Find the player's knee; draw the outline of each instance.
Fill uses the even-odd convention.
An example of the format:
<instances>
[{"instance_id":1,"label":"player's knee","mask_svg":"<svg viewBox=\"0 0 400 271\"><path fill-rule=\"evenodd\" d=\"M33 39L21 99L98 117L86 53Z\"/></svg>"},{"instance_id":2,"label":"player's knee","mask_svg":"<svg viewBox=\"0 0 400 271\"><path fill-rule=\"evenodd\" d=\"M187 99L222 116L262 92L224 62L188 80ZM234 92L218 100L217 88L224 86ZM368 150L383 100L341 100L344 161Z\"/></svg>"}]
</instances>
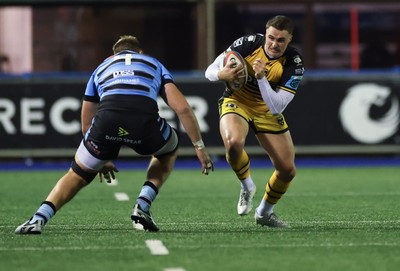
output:
<instances>
[{"instance_id":1,"label":"player's knee","mask_svg":"<svg viewBox=\"0 0 400 271\"><path fill-rule=\"evenodd\" d=\"M237 141L228 141L226 145L226 150L227 160L234 159L239 159L242 154L244 145L239 141L235 140Z\"/></svg>"},{"instance_id":2,"label":"player's knee","mask_svg":"<svg viewBox=\"0 0 400 271\"><path fill-rule=\"evenodd\" d=\"M297 173L296 168L294 165L289 172L288 170L288 174L291 179L293 179L296 175Z\"/></svg>"},{"instance_id":3,"label":"player's knee","mask_svg":"<svg viewBox=\"0 0 400 271\"><path fill-rule=\"evenodd\" d=\"M96 176L97 174L97 172L88 172L83 169L77 164L75 160L74 160L71 165L71 169L78 175L84 179L88 184L91 183Z\"/></svg>"},{"instance_id":4,"label":"player's knee","mask_svg":"<svg viewBox=\"0 0 400 271\"><path fill-rule=\"evenodd\" d=\"M156 155L152 158L158 160L158 162L163 171L169 172L173 169L175 162L177 158L177 149L174 150L174 151L164 154L160 155Z\"/></svg>"},{"instance_id":5,"label":"player's knee","mask_svg":"<svg viewBox=\"0 0 400 271\"><path fill-rule=\"evenodd\" d=\"M278 178L284 181L289 182L293 180L295 178L296 174L296 168L293 164L293 166L288 166L277 169L276 168Z\"/></svg>"},{"instance_id":6,"label":"player's knee","mask_svg":"<svg viewBox=\"0 0 400 271\"><path fill-rule=\"evenodd\" d=\"M245 140L237 137L231 137L227 139L226 138L225 143L226 147L228 151L233 152L240 152L242 148L243 149L245 142Z\"/></svg>"}]
</instances>

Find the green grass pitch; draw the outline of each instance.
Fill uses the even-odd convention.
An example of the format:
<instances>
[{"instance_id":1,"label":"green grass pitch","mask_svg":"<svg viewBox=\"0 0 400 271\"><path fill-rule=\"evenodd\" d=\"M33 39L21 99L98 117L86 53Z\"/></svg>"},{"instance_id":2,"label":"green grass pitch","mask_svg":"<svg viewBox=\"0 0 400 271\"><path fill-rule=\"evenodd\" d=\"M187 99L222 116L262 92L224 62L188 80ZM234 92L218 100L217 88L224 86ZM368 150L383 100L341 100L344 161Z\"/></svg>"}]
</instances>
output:
<instances>
[{"instance_id":1,"label":"green grass pitch","mask_svg":"<svg viewBox=\"0 0 400 271\"><path fill-rule=\"evenodd\" d=\"M160 228L160 233L151 233L133 230L130 214L133 203L145 179L145 170L124 170L118 173L119 185L109 186L96 180L83 190L50 221L41 235L21 236L14 234L15 228L31 216L64 171L0 171L0 208L1 212L0 229L0 260L1 270L29 271L98 270L205 271L244 270L309 271L400 270L400 167L351 167L313 168L298 168L298 175L285 196L274 209L280 217L292 226L288 229L272 229L255 225L252 211L248 216L240 217L235 213L240 186L229 169L218 169L209 176L202 175L200 169L174 170L152 207L153 215ZM254 202L257 206L262 196L266 179L273 173L271 168L251 170L258 189ZM168 255L152 255L145 240L160 240L168 251ZM129 201L117 201L114 193L125 193L130 197Z\"/></svg>"}]
</instances>

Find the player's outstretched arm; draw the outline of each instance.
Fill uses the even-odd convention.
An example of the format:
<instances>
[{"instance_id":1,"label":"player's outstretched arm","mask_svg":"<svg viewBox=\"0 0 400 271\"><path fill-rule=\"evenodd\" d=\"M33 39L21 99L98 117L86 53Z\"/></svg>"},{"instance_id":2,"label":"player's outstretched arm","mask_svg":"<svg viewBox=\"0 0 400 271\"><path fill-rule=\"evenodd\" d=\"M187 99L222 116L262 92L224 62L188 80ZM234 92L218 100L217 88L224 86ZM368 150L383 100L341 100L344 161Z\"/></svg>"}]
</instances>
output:
<instances>
[{"instance_id":1,"label":"player's outstretched arm","mask_svg":"<svg viewBox=\"0 0 400 271\"><path fill-rule=\"evenodd\" d=\"M182 94L174 83L167 83L165 86L165 95L164 100L171 109L176 113L186 132L194 146L196 151L196 154L202 166L202 173L207 174L214 169L213 161L208 153L202 140L201 134L198 122L196 117L192 109L183 94Z\"/></svg>"}]
</instances>

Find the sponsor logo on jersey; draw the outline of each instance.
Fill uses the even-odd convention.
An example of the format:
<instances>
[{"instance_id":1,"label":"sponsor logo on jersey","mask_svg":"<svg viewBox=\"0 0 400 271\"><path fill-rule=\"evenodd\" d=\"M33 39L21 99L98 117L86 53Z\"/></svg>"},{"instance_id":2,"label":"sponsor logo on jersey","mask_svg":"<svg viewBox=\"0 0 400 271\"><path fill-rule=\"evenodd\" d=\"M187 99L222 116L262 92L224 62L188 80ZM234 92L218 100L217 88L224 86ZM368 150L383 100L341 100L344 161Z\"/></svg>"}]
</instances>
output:
<instances>
[{"instance_id":1,"label":"sponsor logo on jersey","mask_svg":"<svg viewBox=\"0 0 400 271\"><path fill-rule=\"evenodd\" d=\"M294 56L293 61L298 65L299 65L303 62L302 61L299 55L295 55L297 56Z\"/></svg>"},{"instance_id":2,"label":"sponsor logo on jersey","mask_svg":"<svg viewBox=\"0 0 400 271\"><path fill-rule=\"evenodd\" d=\"M116 78L114 77L127 76L131 76L135 74L136 73L132 70L120 70L122 71L117 71L113 72L113 77Z\"/></svg>"},{"instance_id":3,"label":"sponsor logo on jersey","mask_svg":"<svg viewBox=\"0 0 400 271\"><path fill-rule=\"evenodd\" d=\"M291 89L297 90L298 87L302 79L302 76L291 76L291 78L286 82L285 87L287 87Z\"/></svg>"},{"instance_id":4,"label":"sponsor logo on jersey","mask_svg":"<svg viewBox=\"0 0 400 271\"><path fill-rule=\"evenodd\" d=\"M234 41L233 46L233 47L237 47L243 44L243 37L240 38Z\"/></svg>"},{"instance_id":5,"label":"sponsor logo on jersey","mask_svg":"<svg viewBox=\"0 0 400 271\"><path fill-rule=\"evenodd\" d=\"M249 36L247 40L250 41L255 41L256 40L256 36L254 35L250 35L252 36Z\"/></svg>"},{"instance_id":6,"label":"sponsor logo on jersey","mask_svg":"<svg viewBox=\"0 0 400 271\"><path fill-rule=\"evenodd\" d=\"M295 73L296 75L300 75L304 74L304 67L297 69L295 69Z\"/></svg>"}]
</instances>

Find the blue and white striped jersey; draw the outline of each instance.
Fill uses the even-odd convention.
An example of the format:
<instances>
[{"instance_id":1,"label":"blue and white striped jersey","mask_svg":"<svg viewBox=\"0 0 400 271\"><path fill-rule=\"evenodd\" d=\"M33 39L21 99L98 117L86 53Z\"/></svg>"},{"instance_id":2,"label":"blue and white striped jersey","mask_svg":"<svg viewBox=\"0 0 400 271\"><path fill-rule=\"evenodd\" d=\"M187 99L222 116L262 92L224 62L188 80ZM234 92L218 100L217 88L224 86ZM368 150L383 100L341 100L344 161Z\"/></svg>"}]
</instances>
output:
<instances>
[{"instance_id":1,"label":"blue and white striped jersey","mask_svg":"<svg viewBox=\"0 0 400 271\"><path fill-rule=\"evenodd\" d=\"M92 74L87 84L84 99L93 102L98 102L108 95L120 94L125 95L138 95L148 97L156 101L159 94L166 83L173 82L173 78L171 74L158 60L153 57L135 52L126 50L112 56L103 61Z\"/></svg>"}]
</instances>

